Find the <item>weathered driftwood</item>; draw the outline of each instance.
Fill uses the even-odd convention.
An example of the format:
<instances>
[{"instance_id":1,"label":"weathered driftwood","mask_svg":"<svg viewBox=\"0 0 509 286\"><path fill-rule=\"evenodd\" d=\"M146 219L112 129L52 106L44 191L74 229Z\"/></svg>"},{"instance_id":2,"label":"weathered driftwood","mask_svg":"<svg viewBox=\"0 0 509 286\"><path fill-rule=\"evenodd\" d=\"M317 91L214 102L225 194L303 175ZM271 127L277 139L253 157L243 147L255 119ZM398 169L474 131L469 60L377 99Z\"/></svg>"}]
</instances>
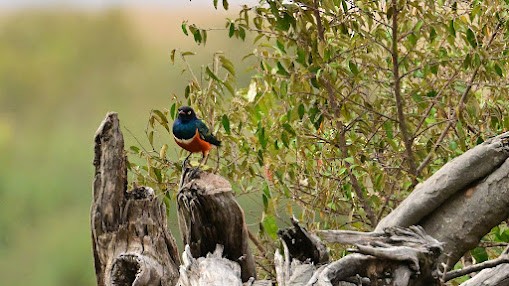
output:
<instances>
[{"instance_id":1,"label":"weathered driftwood","mask_svg":"<svg viewBox=\"0 0 509 286\"><path fill-rule=\"evenodd\" d=\"M91 227L96 276L98 285L175 285L178 278L179 257L174 239L167 230L167 224L165 207L154 195L154 191L149 188L140 188L127 192L126 162L123 139L116 113L109 113L97 131L95 137L95 157L94 161L95 171L93 201L91 212Z\"/></svg>"},{"instance_id":2,"label":"weathered driftwood","mask_svg":"<svg viewBox=\"0 0 509 286\"><path fill-rule=\"evenodd\" d=\"M223 257L223 246L217 245L215 251L206 255L206 257L193 258L189 245L186 245L182 258L183 263L180 267L180 278L176 286L196 286L200 285L215 286L242 286L268 286L272 285L271 281L264 280L256 281L253 278L243 284L241 280L241 269L239 264Z\"/></svg>"},{"instance_id":3,"label":"weathered driftwood","mask_svg":"<svg viewBox=\"0 0 509 286\"><path fill-rule=\"evenodd\" d=\"M181 187L177 196L177 201L179 224L184 244L189 245L193 258L204 257L209 253L214 253L217 244L224 246L223 256L240 264L242 281L246 282L252 277L256 277L254 259L248 244L248 234L243 211L234 198L230 183L222 177L211 173L204 172L198 169L192 169L186 168L183 173L183 177Z\"/></svg>"},{"instance_id":4,"label":"weathered driftwood","mask_svg":"<svg viewBox=\"0 0 509 286\"><path fill-rule=\"evenodd\" d=\"M328 265L316 278L318 285L329 285L333 281L344 280L350 276L357 275L369 278L372 284L377 280L388 280L391 285L439 285L439 276L437 272L437 259L442 250L441 243L429 235L419 226L412 226L407 229L395 227L385 229L383 233L368 233L348 231L319 231L320 236L328 242L339 242L343 244L356 245L358 254L354 255L348 255L341 259ZM391 277L385 277L383 273L391 273Z\"/></svg>"},{"instance_id":5,"label":"weathered driftwood","mask_svg":"<svg viewBox=\"0 0 509 286\"><path fill-rule=\"evenodd\" d=\"M434 211L447 200L459 191L468 189L471 184L493 172L497 168L509 157L509 131L487 141L469 150L446 164L438 171L424 182L418 185L410 195L394 210L379 222L375 230L379 232L388 227L397 226L406 227L419 224L422 219Z\"/></svg>"}]
</instances>

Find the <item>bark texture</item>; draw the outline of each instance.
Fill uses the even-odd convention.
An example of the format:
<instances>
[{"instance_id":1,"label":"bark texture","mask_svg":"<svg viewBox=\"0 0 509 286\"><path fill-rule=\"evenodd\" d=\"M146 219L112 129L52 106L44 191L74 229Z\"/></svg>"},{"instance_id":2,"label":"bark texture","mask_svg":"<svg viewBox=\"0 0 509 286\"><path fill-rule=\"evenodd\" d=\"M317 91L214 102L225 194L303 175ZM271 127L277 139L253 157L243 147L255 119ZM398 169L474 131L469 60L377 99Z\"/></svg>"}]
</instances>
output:
<instances>
[{"instance_id":1,"label":"bark texture","mask_svg":"<svg viewBox=\"0 0 509 286\"><path fill-rule=\"evenodd\" d=\"M482 237L501 222L509 217L509 160L506 160L502 166L501 166L488 176L474 185L467 189L457 193L421 222L421 224L429 235L444 243L444 251L440 261L445 262L449 265L449 270L462 257L465 252L476 247Z\"/></svg>"},{"instance_id":2,"label":"bark texture","mask_svg":"<svg viewBox=\"0 0 509 286\"><path fill-rule=\"evenodd\" d=\"M385 227L396 226L406 227L411 224L415 224L423 226L427 233L440 241L444 242L444 247L440 262L447 264L449 269L463 256L465 252L475 247L483 236L509 216L509 160L509 133L505 133L484 142L449 162L424 182L416 187L414 191L393 211L388 215L377 225L375 232L381 232Z\"/></svg>"},{"instance_id":3,"label":"bark texture","mask_svg":"<svg viewBox=\"0 0 509 286\"><path fill-rule=\"evenodd\" d=\"M109 113L98 129L95 136L95 157L94 161L95 171L93 198L91 213L91 224L93 248L97 285L175 285L178 278L178 267L180 263L176 245L172 235L168 232L165 206L156 198L152 189L143 187L127 192L126 167L126 158L124 152L124 142L116 113Z\"/></svg>"},{"instance_id":4,"label":"bark texture","mask_svg":"<svg viewBox=\"0 0 509 286\"><path fill-rule=\"evenodd\" d=\"M471 184L485 177L491 173L503 163L509 156L509 131L482 143L449 162L424 182L418 185L410 195L394 210L379 222L375 230L379 232L388 227L395 226L406 227L419 224L423 218L433 212L447 200L459 191L468 189Z\"/></svg>"},{"instance_id":5,"label":"bark texture","mask_svg":"<svg viewBox=\"0 0 509 286\"><path fill-rule=\"evenodd\" d=\"M193 258L204 257L209 253L214 253L217 243L225 248L223 252L224 257L240 264L242 281L246 282L252 277L256 277L254 259L248 244L248 234L243 211L234 198L230 183L222 177L211 173L204 172L198 169L190 169L186 168L183 173L181 188L177 196L177 201L179 224L184 244L188 244Z\"/></svg>"}]
</instances>

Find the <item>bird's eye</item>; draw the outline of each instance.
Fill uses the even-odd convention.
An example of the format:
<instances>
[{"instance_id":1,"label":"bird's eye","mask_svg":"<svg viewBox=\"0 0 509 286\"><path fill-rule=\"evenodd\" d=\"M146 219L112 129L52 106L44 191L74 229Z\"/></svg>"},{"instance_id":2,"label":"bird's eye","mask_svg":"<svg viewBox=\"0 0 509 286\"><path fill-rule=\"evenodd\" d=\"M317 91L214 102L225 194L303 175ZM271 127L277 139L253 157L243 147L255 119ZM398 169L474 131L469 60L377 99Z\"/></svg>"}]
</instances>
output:
<instances>
[{"instance_id":1,"label":"bird's eye","mask_svg":"<svg viewBox=\"0 0 509 286\"><path fill-rule=\"evenodd\" d=\"M188 111L187 114L190 115L191 115L191 111Z\"/></svg>"}]
</instances>

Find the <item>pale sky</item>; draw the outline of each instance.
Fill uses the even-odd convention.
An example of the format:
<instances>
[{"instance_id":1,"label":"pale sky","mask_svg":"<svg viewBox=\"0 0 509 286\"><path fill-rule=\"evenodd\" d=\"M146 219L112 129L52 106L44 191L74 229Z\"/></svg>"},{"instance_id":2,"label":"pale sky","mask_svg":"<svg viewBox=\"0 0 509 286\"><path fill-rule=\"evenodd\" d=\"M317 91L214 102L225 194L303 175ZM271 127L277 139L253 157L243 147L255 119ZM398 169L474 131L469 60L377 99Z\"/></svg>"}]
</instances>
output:
<instances>
[{"instance_id":1,"label":"pale sky","mask_svg":"<svg viewBox=\"0 0 509 286\"><path fill-rule=\"evenodd\" d=\"M159 6L169 8L177 7L196 8L206 8L207 6L212 7L213 0L131 0L0 0L0 9L40 8L63 7L68 7L89 9L106 8L114 6ZM258 0L229 0L230 7L238 7L243 4L253 5L258 3ZM223 1L219 0L219 7Z\"/></svg>"}]
</instances>

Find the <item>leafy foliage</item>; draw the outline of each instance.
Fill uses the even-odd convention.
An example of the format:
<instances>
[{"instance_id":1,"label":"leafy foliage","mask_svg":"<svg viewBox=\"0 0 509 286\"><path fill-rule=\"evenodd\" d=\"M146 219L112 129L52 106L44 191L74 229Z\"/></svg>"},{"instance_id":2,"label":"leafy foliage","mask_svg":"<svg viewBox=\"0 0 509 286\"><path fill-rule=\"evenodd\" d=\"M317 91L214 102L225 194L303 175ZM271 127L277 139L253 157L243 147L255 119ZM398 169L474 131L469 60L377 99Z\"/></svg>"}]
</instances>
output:
<instances>
[{"instance_id":1,"label":"leafy foliage","mask_svg":"<svg viewBox=\"0 0 509 286\"><path fill-rule=\"evenodd\" d=\"M452 1L355 1L337 0L291 1L267 0L254 7L244 7L237 18L226 22L225 33L240 40L253 39L253 52L245 57L255 61L252 67L255 73L248 87L235 87L235 67L223 54L215 54L212 64L204 67L200 78L190 69L186 69L191 78L184 95L187 103L197 107L225 144L221 151L220 173L229 177L239 192L261 191L264 210L262 229L270 236L274 235L274 218L286 213L291 215L299 212L305 221L321 228L338 228L344 226L363 230L370 229L415 186L452 158L509 127L507 70L508 66L508 5L505 1L464 3ZM183 23L185 34L188 26L197 44L206 44L203 40L206 30ZM178 56L185 63L189 52L173 51L172 60ZM152 116L150 126L161 122ZM281 211L280 206L286 206L286 211Z\"/></svg>"}]
</instances>

